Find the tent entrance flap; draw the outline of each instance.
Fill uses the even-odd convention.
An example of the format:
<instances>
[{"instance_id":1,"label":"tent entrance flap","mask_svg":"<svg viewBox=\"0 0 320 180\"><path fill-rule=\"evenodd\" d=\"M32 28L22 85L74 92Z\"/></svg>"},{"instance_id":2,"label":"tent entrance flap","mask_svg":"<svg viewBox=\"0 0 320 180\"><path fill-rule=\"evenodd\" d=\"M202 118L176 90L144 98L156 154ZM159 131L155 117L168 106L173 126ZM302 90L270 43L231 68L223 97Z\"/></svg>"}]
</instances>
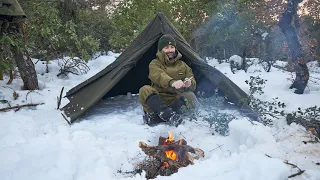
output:
<instances>
[{"instance_id":1,"label":"tent entrance flap","mask_svg":"<svg viewBox=\"0 0 320 180\"><path fill-rule=\"evenodd\" d=\"M144 85L151 84L151 82L148 77L149 73L149 64L152 60L156 58L157 47L157 43L156 41L136 62L136 63L122 79L106 94L103 98L113 97L119 95L125 95L129 92L133 94L137 94L138 93L140 88Z\"/></svg>"}]
</instances>

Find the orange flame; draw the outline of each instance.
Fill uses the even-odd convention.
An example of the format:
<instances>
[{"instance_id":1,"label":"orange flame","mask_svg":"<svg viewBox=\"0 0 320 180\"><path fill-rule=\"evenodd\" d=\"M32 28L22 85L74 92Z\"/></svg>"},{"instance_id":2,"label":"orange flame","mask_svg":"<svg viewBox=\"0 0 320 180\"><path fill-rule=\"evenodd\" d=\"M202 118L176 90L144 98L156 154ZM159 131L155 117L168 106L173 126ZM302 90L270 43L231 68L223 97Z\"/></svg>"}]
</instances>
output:
<instances>
[{"instance_id":1,"label":"orange flame","mask_svg":"<svg viewBox=\"0 0 320 180\"><path fill-rule=\"evenodd\" d=\"M168 167L169 166L168 162L163 162L163 167Z\"/></svg>"},{"instance_id":2,"label":"orange flame","mask_svg":"<svg viewBox=\"0 0 320 180\"><path fill-rule=\"evenodd\" d=\"M172 133L170 132L168 132L169 136L168 139L165 140L165 143L169 143L174 142L174 137Z\"/></svg>"},{"instance_id":3,"label":"orange flame","mask_svg":"<svg viewBox=\"0 0 320 180\"><path fill-rule=\"evenodd\" d=\"M177 156L175 152L173 151L175 150L168 150L164 153L166 153L166 157L172 160L176 160L177 158Z\"/></svg>"}]
</instances>

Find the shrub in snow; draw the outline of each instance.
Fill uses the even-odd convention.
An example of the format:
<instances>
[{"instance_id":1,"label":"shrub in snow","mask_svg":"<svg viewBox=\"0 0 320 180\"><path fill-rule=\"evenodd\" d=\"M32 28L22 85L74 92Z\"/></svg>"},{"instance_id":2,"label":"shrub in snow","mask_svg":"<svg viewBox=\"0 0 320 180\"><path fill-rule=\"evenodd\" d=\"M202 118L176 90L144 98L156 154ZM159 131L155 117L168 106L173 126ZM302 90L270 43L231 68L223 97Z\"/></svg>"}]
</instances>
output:
<instances>
[{"instance_id":1,"label":"shrub in snow","mask_svg":"<svg viewBox=\"0 0 320 180\"><path fill-rule=\"evenodd\" d=\"M278 97L274 98L271 102L267 101L263 101L258 98L258 96L264 94L263 88L267 80L257 77L250 76L250 81L247 80L246 82L251 87L249 88L250 106L255 112L259 113L261 120L264 125L272 125L272 120L277 119L282 116L282 117L286 117L287 123L290 124L294 122L303 126L308 129L311 128L315 128L318 134L320 133L320 107L315 106L307 108L308 109L303 110L299 107L297 111L290 113L285 113L283 109L286 105L278 100Z\"/></svg>"},{"instance_id":2,"label":"shrub in snow","mask_svg":"<svg viewBox=\"0 0 320 180\"><path fill-rule=\"evenodd\" d=\"M210 110L208 109L209 114L207 116L203 117L203 120L209 123L210 128L213 128L214 130L215 131L221 135L225 136L229 134L229 128L228 124L233 120L237 118L232 114L223 112L222 112L218 109L214 109Z\"/></svg>"},{"instance_id":3,"label":"shrub in snow","mask_svg":"<svg viewBox=\"0 0 320 180\"><path fill-rule=\"evenodd\" d=\"M316 134L319 138L320 132L320 107L314 106L301 110L303 109L299 108L297 109L299 110L291 113L288 113L286 116L287 123L289 124L293 123L293 122L301 125L308 129L313 128L314 128L316 132L315 136Z\"/></svg>"},{"instance_id":4,"label":"shrub in snow","mask_svg":"<svg viewBox=\"0 0 320 180\"><path fill-rule=\"evenodd\" d=\"M62 75L67 76L67 74L71 73L77 75L83 74L87 73L90 69L85 61L81 59L77 58L63 58L62 60L62 64L59 64L60 68L59 73L57 76L61 76Z\"/></svg>"},{"instance_id":5,"label":"shrub in snow","mask_svg":"<svg viewBox=\"0 0 320 180\"><path fill-rule=\"evenodd\" d=\"M190 120L194 120L199 121L201 120L209 124L210 128L211 128L216 132L224 136L229 134L229 129L228 125L232 120L236 119L235 113L230 111L227 111L228 108L225 103L225 99L219 95L218 96L217 90L215 94L215 95L211 97L207 98L201 97L201 96L198 98L199 104L196 108L185 110L184 115L185 116L187 116Z\"/></svg>"},{"instance_id":6,"label":"shrub in snow","mask_svg":"<svg viewBox=\"0 0 320 180\"><path fill-rule=\"evenodd\" d=\"M257 96L264 94L263 88L267 80L265 80L259 77L250 76L250 81L246 80L245 82L250 85L249 86L249 97L250 101L249 104L253 111L258 112L261 119L261 120L264 125L272 125L272 119L270 118L279 118L280 116L284 116L284 112L283 108L287 106L286 105L278 100L278 97L274 98L272 102L264 101L260 100Z\"/></svg>"},{"instance_id":7,"label":"shrub in snow","mask_svg":"<svg viewBox=\"0 0 320 180\"><path fill-rule=\"evenodd\" d=\"M297 117L298 116L302 117L309 120L313 120L320 121L320 107L314 106L308 108L304 110L303 110L300 108L298 108L298 111L297 111L292 114Z\"/></svg>"}]
</instances>

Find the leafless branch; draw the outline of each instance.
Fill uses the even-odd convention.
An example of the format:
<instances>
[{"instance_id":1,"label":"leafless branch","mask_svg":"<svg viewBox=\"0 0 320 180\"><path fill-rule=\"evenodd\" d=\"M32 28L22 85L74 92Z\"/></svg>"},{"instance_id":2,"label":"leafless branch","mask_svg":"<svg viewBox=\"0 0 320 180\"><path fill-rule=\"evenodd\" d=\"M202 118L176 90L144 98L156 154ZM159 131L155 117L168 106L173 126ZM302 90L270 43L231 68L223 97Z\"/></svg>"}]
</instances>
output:
<instances>
[{"instance_id":1,"label":"leafless branch","mask_svg":"<svg viewBox=\"0 0 320 180\"><path fill-rule=\"evenodd\" d=\"M83 74L87 73L90 69L87 65L86 62L80 59L72 58L67 58L69 59L65 59L61 60L63 61L62 65L58 65L60 66L60 73L56 75L59 76L63 74L66 75L69 73L75 74L76 75Z\"/></svg>"},{"instance_id":2,"label":"leafless branch","mask_svg":"<svg viewBox=\"0 0 320 180\"><path fill-rule=\"evenodd\" d=\"M57 97L57 109L60 109L61 101L64 88L64 86L61 90L60 95L61 96Z\"/></svg>"},{"instance_id":3,"label":"leafless branch","mask_svg":"<svg viewBox=\"0 0 320 180\"><path fill-rule=\"evenodd\" d=\"M221 145L217 144L217 147L209 151L210 152L211 152L217 149L222 149L220 148L224 145L223 144Z\"/></svg>"},{"instance_id":4,"label":"leafless branch","mask_svg":"<svg viewBox=\"0 0 320 180\"><path fill-rule=\"evenodd\" d=\"M288 177L288 178L292 178L302 174L306 171L305 170L301 170L297 165L290 163L286 160L287 161L283 161L283 163L284 163L293 167L293 168L297 168L298 170L298 172L289 176ZM272 158L270 155L265 154L267 157Z\"/></svg>"},{"instance_id":5,"label":"leafless branch","mask_svg":"<svg viewBox=\"0 0 320 180\"><path fill-rule=\"evenodd\" d=\"M1 107L0 112L4 112L9 110L14 109L18 110L23 107L31 107L41 105L45 103L39 103L37 104L27 104L14 106L10 107L2 108Z\"/></svg>"},{"instance_id":6,"label":"leafless branch","mask_svg":"<svg viewBox=\"0 0 320 180\"><path fill-rule=\"evenodd\" d=\"M30 91L26 94L26 100L29 100L27 99L29 94L33 92L38 94L41 95L43 95L38 92L32 90Z\"/></svg>"}]
</instances>

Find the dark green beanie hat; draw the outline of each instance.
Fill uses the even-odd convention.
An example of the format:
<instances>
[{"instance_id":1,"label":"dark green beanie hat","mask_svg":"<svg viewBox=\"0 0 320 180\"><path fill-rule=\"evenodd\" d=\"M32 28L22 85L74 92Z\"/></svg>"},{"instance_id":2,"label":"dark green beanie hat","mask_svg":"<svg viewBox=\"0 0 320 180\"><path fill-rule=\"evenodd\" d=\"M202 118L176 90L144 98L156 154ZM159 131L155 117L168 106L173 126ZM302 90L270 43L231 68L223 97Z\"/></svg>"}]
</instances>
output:
<instances>
[{"instance_id":1,"label":"dark green beanie hat","mask_svg":"<svg viewBox=\"0 0 320 180\"><path fill-rule=\"evenodd\" d=\"M167 34L165 35L164 35L159 39L158 44L158 51L161 51L164 47L168 45L172 45L176 47L176 42L175 40L171 35Z\"/></svg>"}]
</instances>

